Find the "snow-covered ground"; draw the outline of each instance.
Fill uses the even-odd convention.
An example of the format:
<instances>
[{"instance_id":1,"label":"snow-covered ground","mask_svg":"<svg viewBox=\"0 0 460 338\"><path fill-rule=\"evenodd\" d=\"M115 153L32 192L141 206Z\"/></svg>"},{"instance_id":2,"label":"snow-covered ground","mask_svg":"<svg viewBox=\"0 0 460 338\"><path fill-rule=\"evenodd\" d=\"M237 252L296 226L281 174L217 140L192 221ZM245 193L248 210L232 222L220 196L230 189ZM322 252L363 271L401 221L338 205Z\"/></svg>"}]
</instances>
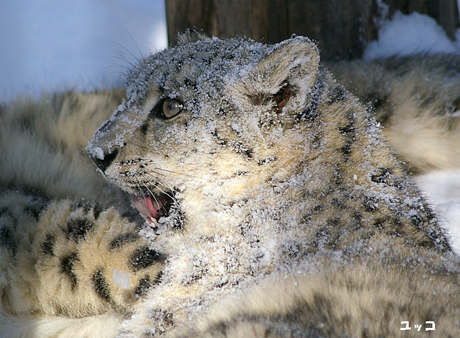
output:
<instances>
[{"instance_id":1,"label":"snow-covered ground","mask_svg":"<svg viewBox=\"0 0 460 338\"><path fill-rule=\"evenodd\" d=\"M35 95L43 91L66 88L89 89L113 86L119 84L123 79L125 70L134 62L147 54L166 47L166 35L164 5L162 0L82 0L78 1L64 0L3 0L0 4L0 44L2 48L0 55L0 102L9 100L19 94L30 93ZM396 14L392 21L384 24L379 33L379 40L370 44L364 54L364 58L369 59L397 54L402 55L420 52L433 53L445 52L460 53L460 29L457 33L458 42L451 42L435 20L426 16L415 13L409 16ZM439 172L415 178L435 207L450 232L456 249L460 253L460 163L459 171Z\"/></svg>"}]
</instances>

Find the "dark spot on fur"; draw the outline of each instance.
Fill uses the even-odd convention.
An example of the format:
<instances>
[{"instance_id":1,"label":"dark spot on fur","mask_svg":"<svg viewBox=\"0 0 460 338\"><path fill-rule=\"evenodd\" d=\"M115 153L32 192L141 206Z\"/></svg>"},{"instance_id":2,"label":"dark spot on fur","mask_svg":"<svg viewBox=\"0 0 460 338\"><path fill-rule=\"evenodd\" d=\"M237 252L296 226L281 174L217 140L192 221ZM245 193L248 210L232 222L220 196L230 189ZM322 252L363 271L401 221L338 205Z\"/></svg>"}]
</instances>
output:
<instances>
[{"instance_id":1,"label":"dark spot on fur","mask_svg":"<svg viewBox=\"0 0 460 338\"><path fill-rule=\"evenodd\" d=\"M138 271L149 267L155 263L164 263L166 259L165 255L149 248L150 247L144 246L135 251L130 258L129 262L134 271Z\"/></svg>"},{"instance_id":2,"label":"dark spot on fur","mask_svg":"<svg viewBox=\"0 0 460 338\"><path fill-rule=\"evenodd\" d=\"M340 239L341 230L343 227L343 221L339 218L333 218L326 221L326 226L321 227L317 230L314 242L317 247L320 243L331 249L335 249L339 245Z\"/></svg>"},{"instance_id":3,"label":"dark spot on fur","mask_svg":"<svg viewBox=\"0 0 460 338\"><path fill-rule=\"evenodd\" d=\"M315 148L319 148L321 146L323 137L322 136L322 132L317 132L314 136L311 142L312 147Z\"/></svg>"},{"instance_id":4,"label":"dark spot on fur","mask_svg":"<svg viewBox=\"0 0 460 338\"><path fill-rule=\"evenodd\" d=\"M140 130L141 134L145 136L145 134L146 136L149 129L148 121L147 121L145 122L141 125Z\"/></svg>"},{"instance_id":5,"label":"dark spot on fur","mask_svg":"<svg viewBox=\"0 0 460 338\"><path fill-rule=\"evenodd\" d=\"M202 57L201 62L209 66L209 64L210 66L213 60L211 57L207 57L209 58L203 58Z\"/></svg>"},{"instance_id":6,"label":"dark spot on fur","mask_svg":"<svg viewBox=\"0 0 460 338\"><path fill-rule=\"evenodd\" d=\"M418 228L420 228L421 224L425 221L426 221L426 218L421 215L423 214L418 214L410 216L410 219L413 225L414 225Z\"/></svg>"},{"instance_id":7,"label":"dark spot on fur","mask_svg":"<svg viewBox=\"0 0 460 338\"><path fill-rule=\"evenodd\" d=\"M155 337L164 336L168 328L174 326L173 314L160 308L151 309L149 314L150 320L155 323L155 331L146 332L141 338L151 338Z\"/></svg>"},{"instance_id":8,"label":"dark spot on fur","mask_svg":"<svg viewBox=\"0 0 460 338\"><path fill-rule=\"evenodd\" d=\"M384 230L385 226L385 218L377 218L373 223L372 225L375 227L379 230Z\"/></svg>"},{"instance_id":9,"label":"dark spot on fur","mask_svg":"<svg viewBox=\"0 0 460 338\"><path fill-rule=\"evenodd\" d=\"M109 245L109 249L114 250L112 249L117 249L127 244L136 242L140 237L140 235L136 233L129 232L129 233L122 234L118 236L111 241Z\"/></svg>"},{"instance_id":10,"label":"dark spot on fur","mask_svg":"<svg viewBox=\"0 0 460 338\"><path fill-rule=\"evenodd\" d=\"M349 156L351 152L351 148L352 142L348 139L343 147L339 148L339 150L344 156L344 160L347 161L349 160Z\"/></svg>"},{"instance_id":11,"label":"dark spot on fur","mask_svg":"<svg viewBox=\"0 0 460 338\"><path fill-rule=\"evenodd\" d=\"M439 228L435 227L429 227L426 232L427 236L430 240L434 247L442 252L450 251L451 249L450 245L446 238L440 230Z\"/></svg>"},{"instance_id":12,"label":"dark spot on fur","mask_svg":"<svg viewBox=\"0 0 460 338\"><path fill-rule=\"evenodd\" d=\"M332 104L337 102L344 101L347 99L347 92L343 86L339 85L333 89L329 94L329 97L327 102L328 104Z\"/></svg>"},{"instance_id":13,"label":"dark spot on fur","mask_svg":"<svg viewBox=\"0 0 460 338\"><path fill-rule=\"evenodd\" d=\"M355 132L355 128L354 123L352 120L348 125L342 128L339 128L340 133L344 136L346 136L353 135Z\"/></svg>"},{"instance_id":14,"label":"dark spot on fur","mask_svg":"<svg viewBox=\"0 0 460 338\"><path fill-rule=\"evenodd\" d=\"M94 284L94 289L97 295L102 299L108 302L112 302L108 284L104 276L103 271L102 269L98 269L92 276L92 280Z\"/></svg>"},{"instance_id":15,"label":"dark spot on fur","mask_svg":"<svg viewBox=\"0 0 460 338\"><path fill-rule=\"evenodd\" d=\"M147 296L146 295L149 289L158 284L161 282L163 273L159 272L153 281L151 281L150 276L147 275L140 280L135 290L135 294L141 297Z\"/></svg>"},{"instance_id":16,"label":"dark spot on fur","mask_svg":"<svg viewBox=\"0 0 460 338\"><path fill-rule=\"evenodd\" d=\"M333 174L332 182L334 182L335 186L339 187L340 190L344 190L343 183L342 173L342 169L339 164L335 165L335 170Z\"/></svg>"},{"instance_id":17,"label":"dark spot on fur","mask_svg":"<svg viewBox=\"0 0 460 338\"><path fill-rule=\"evenodd\" d=\"M259 160L258 164L260 165L264 165L275 161L277 160L277 157L275 156L270 156L264 159Z\"/></svg>"},{"instance_id":18,"label":"dark spot on fur","mask_svg":"<svg viewBox=\"0 0 460 338\"><path fill-rule=\"evenodd\" d=\"M227 140L221 138L217 131L218 130L215 130L211 131L211 136L212 134L213 138L219 145L224 146L227 144Z\"/></svg>"},{"instance_id":19,"label":"dark spot on fur","mask_svg":"<svg viewBox=\"0 0 460 338\"><path fill-rule=\"evenodd\" d=\"M150 276L147 275L140 280L134 292L135 292L136 295L140 297L144 297L147 293L150 288L152 287L152 283L150 281Z\"/></svg>"},{"instance_id":20,"label":"dark spot on fur","mask_svg":"<svg viewBox=\"0 0 460 338\"><path fill-rule=\"evenodd\" d=\"M3 216L5 216L10 222L11 220L11 224L15 226L18 224L18 219L15 217L14 216L13 212L7 207L2 207L4 208L0 209L0 217Z\"/></svg>"},{"instance_id":21,"label":"dark spot on fur","mask_svg":"<svg viewBox=\"0 0 460 338\"><path fill-rule=\"evenodd\" d=\"M15 239L12 234L11 229L10 229L6 227L0 227L0 246L8 249L15 253L17 246Z\"/></svg>"},{"instance_id":22,"label":"dark spot on fur","mask_svg":"<svg viewBox=\"0 0 460 338\"><path fill-rule=\"evenodd\" d=\"M30 215L37 221L39 220L39 217L42 211L42 210L48 205L41 200L42 199L37 199L33 201L28 205L27 205L24 209L25 212Z\"/></svg>"},{"instance_id":23,"label":"dark spot on fur","mask_svg":"<svg viewBox=\"0 0 460 338\"><path fill-rule=\"evenodd\" d=\"M321 94L324 88L322 81L318 75L315 83L314 87L313 87L309 106L302 112L296 116L295 121L297 123L301 121L306 121L311 124L312 124L321 116L321 112L317 109L320 101Z\"/></svg>"},{"instance_id":24,"label":"dark spot on fur","mask_svg":"<svg viewBox=\"0 0 460 338\"><path fill-rule=\"evenodd\" d=\"M4 207L0 208L0 217L4 215L8 215L8 209L9 211L8 207Z\"/></svg>"},{"instance_id":25,"label":"dark spot on fur","mask_svg":"<svg viewBox=\"0 0 460 338\"><path fill-rule=\"evenodd\" d=\"M193 88L191 89L195 90L197 89L197 85L196 81L195 81L191 79L186 77L184 81L184 84L188 87Z\"/></svg>"},{"instance_id":26,"label":"dark spot on fur","mask_svg":"<svg viewBox=\"0 0 460 338\"><path fill-rule=\"evenodd\" d=\"M91 210L91 204L88 203L82 200L77 203L72 205L71 210L72 211L78 210L79 209L83 209L83 214L87 215L86 214Z\"/></svg>"},{"instance_id":27,"label":"dark spot on fur","mask_svg":"<svg viewBox=\"0 0 460 338\"><path fill-rule=\"evenodd\" d=\"M100 205L99 203L96 203L93 209L93 215L95 220L97 220L100 214L103 210L103 209Z\"/></svg>"},{"instance_id":28,"label":"dark spot on fur","mask_svg":"<svg viewBox=\"0 0 460 338\"><path fill-rule=\"evenodd\" d=\"M173 314L171 312L163 311L165 313L163 314L164 322L169 326L170 326L174 325L173 316Z\"/></svg>"},{"instance_id":29,"label":"dark spot on fur","mask_svg":"<svg viewBox=\"0 0 460 338\"><path fill-rule=\"evenodd\" d=\"M388 184L389 182L390 175L392 174L392 169L388 168L379 168L377 173L372 175L371 174L371 179L374 183L383 184Z\"/></svg>"},{"instance_id":30,"label":"dark spot on fur","mask_svg":"<svg viewBox=\"0 0 460 338\"><path fill-rule=\"evenodd\" d=\"M67 222L67 231L68 237L78 242L79 240L83 239L90 230L94 227L94 223L93 223L86 219L69 219Z\"/></svg>"},{"instance_id":31,"label":"dark spot on fur","mask_svg":"<svg viewBox=\"0 0 460 338\"><path fill-rule=\"evenodd\" d=\"M377 199L373 197L369 197L365 196L362 201L362 204L366 212L374 212L378 210L378 203Z\"/></svg>"},{"instance_id":32,"label":"dark spot on fur","mask_svg":"<svg viewBox=\"0 0 460 338\"><path fill-rule=\"evenodd\" d=\"M343 210L344 209L347 207L346 202L339 198L332 198L331 202L332 206Z\"/></svg>"},{"instance_id":33,"label":"dark spot on fur","mask_svg":"<svg viewBox=\"0 0 460 338\"><path fill-rule=\"evenodd\" d=\"M241 142L237 141L233 143L233 147L236 153L238 153L244 155L246 158L251 159L253 156L253 149L244 146Z\"/></svg>"},{"instance_id":34,"label":"dark spot on fur","mask_svg":"<svg viewBox=\"0 0 460 338\"><path fill-rule=\"evenodd\" d=\"M318 103L313 104L313 102L303 113L299 114L297 120L296 118L295 122L303 121L306 121L312 124L321 114L317 107Z\"/></svg>"},{"instance_id":35,"label":"dark spot on fur","mask_svg":"<svg viewBox=\"0 0 460 338\"><path fill-rule=\"evenodd\" d=\"M221 108L219 108L217 114L217 116L225 116L227 115L227 111L225 109Z\"/></svg>"},{"instance_id":36,"label":"dark spot on fur","mask_svg":"<svg viewBox=\"0 0 460 338\"><path fill-rule=\"evenodd\" d=\"M318 214L322 212L323 208L322 205L318 205L308 211L302 218L302 222L308 223L312 220L313 216Z\"/></svg>"},{"instance_id":37,"label":"dark spot on fur","mask_svg":"<svg viewBox=\"0 0 460 338\"><path fill-rule=\"evenodd\" d=\"M74 265L75 263L78 259L77 253L72 253L62 258L61 263L61 273L65 274L69 279L71 288L73 290L75 289L78 283L77 276L74 270Z\"/></svg>"},{"instance_id":38,"label":"dark spot on fur","mask_svg":"<svg viewBox=\"0 0 460 338\"><path fill-rule=\"evenodd\" d=\"M356 138L356 134L355 119L352 111L349 111L345 114L347 115L348 123L345 127L339 128L339 129L340 134L344 137L344 144L343 146L339 148L339 150L344 156L344 160L347 161L349 160L349 156L351 152L351 149L352 145Z\"/></svg>"},{"instance_id":39,"label":"dark spot on fur","mask_svg":"<svg viewBox=\"0 0 460 338\"><path fill-rule=\"evenodd\" d=\"M359 212L354 212L352 218L353 222L351 224L352 230L357 230L362 227L362 222L363 218L361 213Z\"/></svg>"},{"instance_id":40,"label":"dark spot on fur","mask_svg":"<svg viewBox=\"0 0 460 338\"><path fill-rule=\"evenodd\" d=\"M333 218L328 220L327 220L326 224L329 226L335 227L339 227L342 226L343 223L340 218Z\"/></svg>"},{"instance_id":41,"label":"dark spot on fur","mask_svg":"<svg viewBox=\"0 0 460 338\"><path fill-rule=\"evenodd\" d=\"M374 226L375 227L381 231L384 231L388 236L395 237L401 237L405 235L404 229L404 225L401 222L398 216L392 215L386 215L388 216L381 217L375 220L373 224Z\"/></svg>"},{"instance_id":42,"label":"dark spot on fur","mask_svg":"<svg viewBox=\"0 0 460 338\"><path fill-rule=\"evenodd\" d=\"M56 240L56 238L54 235L48 234L46 237L45 241L42 244L42 251L44 254L54 256L54 248Z\"/></svg>"},{"instance_id":43,"label":"dark spot on fur","mask_svg":"<svg viewBox=\"0 0 460 338\"><path fill-rule=\"evenodd\" d=\"M327 231L326 231L325 227L320 227L316 232L314 237L313 238L312 243L314 247L318 247L320 243L322 243L324 242L327 235Z\"/></svg>"},{"instance_id":44,"label":"dark spot on fur","mask_svg":"<svg viewBox=\"0 0 460 338\"><path fill-rule=\"evenodd\" d=\"M237 170L239 171L234 172L233 176L235 177L240 176L244 176L248 175L248 172L247 171L243 171Z\"/></svg>"},{"instance_id":45,"label":"dark spot on fur","mask_svg":"<svg viewBox=\"0 0 460 338\"><path fill-rule=\"evenodd\" d=\"M28 206L23 210L30 215L37 221L39 220L39 216L41 212L41 209L34 208L33 206Z\"/></svg>"},{"instance_id":46,"label":"dark spot on fur","mask_svg":"<svg viewBox=\"0 0 460 338\"><path fill-rule=\"evenodd\" d=\"M33 129L34 129L35 124L34 123L36 120L31 116L22 116L22 117L18 119L17 123L21 129L21 130L26 131Z\"/></svg>"}]
</instances>

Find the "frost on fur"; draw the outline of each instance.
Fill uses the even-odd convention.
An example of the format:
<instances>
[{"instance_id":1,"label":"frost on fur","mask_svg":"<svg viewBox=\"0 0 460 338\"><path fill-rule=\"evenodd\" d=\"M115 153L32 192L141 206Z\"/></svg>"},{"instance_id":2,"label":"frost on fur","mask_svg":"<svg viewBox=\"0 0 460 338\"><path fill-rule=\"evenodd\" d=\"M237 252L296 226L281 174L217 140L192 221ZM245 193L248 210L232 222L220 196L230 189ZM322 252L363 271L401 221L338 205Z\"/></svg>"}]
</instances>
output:
<instances>
[{"instance_id":1,"label":"frost on fur","mask_svg":"<svg viewBox=\"0 0 460 338\"><path fill-rule=\"evenodd\" d=\"M217 39L190 32L176 46L145 58L128 74L126 98L111 106L114 112L95 132L86 149L96 165L86 172L88 158L68 156L65 149L81 155L85 142L69 146L65 138L40 136L29 125L19 139L32 135L45 157L32 156L36 167L53 158L49 173L24 171L15 163L15 149L30 150L25 146L17 147L8 141L15 136L0 137L10 154L8 161L0 159L5 175L0 177L3 188L0 207L2 327L17 329L26 320L21 333L33 338L29 326L43 337L85 334L81 325L111 326L95 337L187 337L398 336L401 320L429 320L438 323L440 336L458 336L459 262L434 214L393 153L371 111L333 77L320 62L319 51L309 39L298 36L275 45L266 45L246 39ZM37 183L42 175L56 180L57 186ZM77 108L71 116L86 115L88 108ZM20 122L7 122L20 132ZM66 173L73 179L68 182L60 178ZM88 183L78 186L81 174ZM95 111L88 116L102 117ZM391 111L395 116L405 112Z\"/></svg>"}]
</instances>

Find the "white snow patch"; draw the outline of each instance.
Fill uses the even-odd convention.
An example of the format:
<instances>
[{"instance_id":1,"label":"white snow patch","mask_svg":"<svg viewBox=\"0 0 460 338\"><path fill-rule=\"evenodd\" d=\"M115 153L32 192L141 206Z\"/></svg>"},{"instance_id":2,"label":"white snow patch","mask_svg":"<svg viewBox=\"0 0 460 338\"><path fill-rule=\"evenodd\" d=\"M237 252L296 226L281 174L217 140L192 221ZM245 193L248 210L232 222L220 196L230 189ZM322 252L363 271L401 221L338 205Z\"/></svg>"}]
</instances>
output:
<instances>
[{"instance_id":1,"label":"white snow patch","mask_svg":"<svg viewBox=\"0 0 460 338\"><path fill-rule=\"evenodd\" d=\"M453 250L458 254L460 254L460 202L447 202L445 203L438 204L435 208L442 223L441 223L448 231L450 237Z\"/></svg>"},{"instance_id":2,"label":"white snow patch","mask_svg":"<svg viewBox=\"0 0 460 338\"><path fill-rule=\"evenodd\" d=\"M414 179L425 194L428 200L433 206L440 220L442 225L449 233L453 249L460 254L460 169L458 170L438 171L415 177Z\"/></svg>"},{"instance_id":3,"label":"white snow patch","mask_svg":"<svg viewBox=\"0 0 460 338\"><path fill-rule=\"evenodd\" d=\"M457 41L453 42L447 36L445 32L437 23L435 19L415 12L409 15L404 15L400 12L396 12L391 21L384 24L380 30L378 40L371 42L365 50L363 58L368 60L396 55L401 55L399 56L421 53L433 54L438 53L458 53L460 50L460 45L458 41L460 37L460 30L456 32Z\"/></svg>"}]
</instances>

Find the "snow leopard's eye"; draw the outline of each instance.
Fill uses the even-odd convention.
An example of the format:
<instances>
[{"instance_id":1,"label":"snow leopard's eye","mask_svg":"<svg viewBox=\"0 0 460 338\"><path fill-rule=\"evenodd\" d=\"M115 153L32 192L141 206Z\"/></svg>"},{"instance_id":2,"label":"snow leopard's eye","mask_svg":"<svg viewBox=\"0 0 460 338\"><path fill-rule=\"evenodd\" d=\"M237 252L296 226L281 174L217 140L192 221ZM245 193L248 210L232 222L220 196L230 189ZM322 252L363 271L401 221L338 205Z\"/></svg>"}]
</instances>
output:
<instances>
[{"instance_id":1,"label":"snow leopard's eye","mask_svg":"<svg viewBox=\"0 0 460 338\"><path fill-rule=\"evenodd\" d=\"M168 119L173 117L180 113L183 109L183 104L178 101L174 99L165 99L162 105L162 114L164 118Z\"/></svg>"}]
</instances>

